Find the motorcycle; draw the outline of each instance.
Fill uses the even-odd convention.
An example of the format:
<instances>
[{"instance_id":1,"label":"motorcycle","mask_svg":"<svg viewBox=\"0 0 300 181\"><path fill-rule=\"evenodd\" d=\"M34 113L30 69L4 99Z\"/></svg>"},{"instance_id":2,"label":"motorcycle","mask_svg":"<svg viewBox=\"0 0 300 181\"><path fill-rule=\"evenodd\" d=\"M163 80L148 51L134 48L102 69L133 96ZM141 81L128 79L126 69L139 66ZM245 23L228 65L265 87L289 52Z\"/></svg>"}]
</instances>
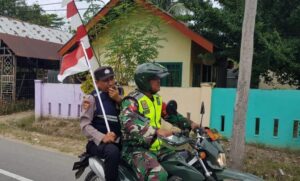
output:
<instances>
[{"instance_id":1,"label":"motorcycle","mask_svg":"<svg viewBox=\"0 0 300 181\"><path fill-rule=\"evenodd\" d=\"M191 138L187 136L188 134L184 131L168 137L159 139L163 140L164 146L177 151L175 154L166 155L167 159L162 159L161 164L165 169L171 177L176 176L177 180L189 180L193 181L199 180L216 181L229 179L230 180L257 181L261 181L262 179L254 175L233 170L226 168L226 156L224 150L221 145L218 139L219 135L216 131L207 127L203 128L199 128L195 130L196 138ZM177 149L187 144L190 145L191 150L187 151L188 149L183 150ZM193 169L196 174L185 171L188 169ZM178 154L182 158L184 158L183 162L178 159Z\"/></svg>"},{"instance_id":2,"label":"motorcycle","mask_svg":"<svg viewBox=\"0 0 300 181\"><path fill-rule=\"evenodd\" d=\"M202 126L202 116L201 120L200 128L196 129L194 138L189 136L189 130L185 130L168 137L160 137L163 143L163 145L168 151L159 155L158 156L158 160L163 167L168 173L168 181L179 181L183 180L192 181L219 181L228 179L232 180L255 181L261 181L262 179L254 175L233 170L226 168L226 158L224 150L220 144L218 132L207 127L203 128ZM105 181L104 168L104 161L96 157L92 157L85 153L80 156L80 161L74 163L73 169L78 171L75 173L76 179L80 177L88 165L91 169L84 181L94 181L98 180ZM119 168L119 177L121 181L138 181L137 175L130 165L123 160L120 161ZM167 106L167 111L173 114L176 113L177 105L175 101L171 102ZM203 117L204 108L202 104L201 111Z\"/></svg>"}]
</instances>

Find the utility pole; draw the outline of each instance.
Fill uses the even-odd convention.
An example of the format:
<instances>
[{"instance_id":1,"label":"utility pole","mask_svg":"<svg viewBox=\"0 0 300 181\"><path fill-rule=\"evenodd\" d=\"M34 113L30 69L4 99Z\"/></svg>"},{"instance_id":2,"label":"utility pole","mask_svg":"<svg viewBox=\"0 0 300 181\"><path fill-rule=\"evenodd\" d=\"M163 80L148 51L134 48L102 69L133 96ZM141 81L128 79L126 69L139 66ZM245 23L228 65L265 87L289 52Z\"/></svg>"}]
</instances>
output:
<instances>
[{"instance_id":1,"label":"utility pole","mask_svg":"<svg viewBox=\"0 0 300 181\"><path fill-rule=\"evenodd\" d=\"M234 116L233 133L231 142L230 147L230 157L231 167L235 169L241 169L243 165L244 158L245 152L245 127L246 117L248 102L248 93L250 85L252 65L253 53L254 32L256 12L257 6L257 0L245 0L245 5L243 25L242 31L241 50L240 57L239 72L237 90L234 112Z\"/></svg>"}]
</instances>

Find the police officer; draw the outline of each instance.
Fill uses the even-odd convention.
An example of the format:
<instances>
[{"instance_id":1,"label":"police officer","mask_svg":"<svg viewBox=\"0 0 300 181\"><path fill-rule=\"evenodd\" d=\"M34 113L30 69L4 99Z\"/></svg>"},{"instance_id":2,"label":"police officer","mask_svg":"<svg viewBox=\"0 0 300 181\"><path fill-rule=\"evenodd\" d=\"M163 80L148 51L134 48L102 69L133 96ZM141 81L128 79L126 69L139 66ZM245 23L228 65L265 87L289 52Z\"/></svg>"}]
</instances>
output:
<instances>
[{"instance_id":1,"label":"police officer","mask_svg":"<svg viewBox=\"0 0 300 181\"><path fill-rule=\"evenodd\" d=\"M145 63L138 66L135 72L134 78L138 89L124 98L121 104L121 108L120 119L122 127L124 140L124 147L123 149L124 157L136 170L141 181L144 180L167 180L168 175L167 173L157 160L157 155L161 149L161 141L156 137L161 136L168 136L172 135L172 131L163 129L161 127L161 118L182 129L193 129L199 126L179 114L175 115L167 115L165 107L166 107L162 100L161 96L156 93L160 90L160 79L168 75L168 70L164 67L157 63Z\"/></svg>"},{"instance_id":2,"label":"police officer","mask_svg":"<svg viewBox=\"0 0 300 181\"><path fill-rule=\"evenodd\" d=\"M111 67L99 67L94 73L97 85L104 108L110 128L111 132L107 132L107 129L105 123L104 118L97 95L95 90L89 95L85 96L82 105L82 115L80 118L80 126L83 133L88 139L89 141L86 146L87 152L88 153L93 156L97 156L100 158L105 159L104 166L105 175L106 181L114 181L118 179L118 166L120 159L120 144L121 130L120 123L118 117L119 113L118 104L122 101L121 89L116 88L115 84L114 73Z\"/></svg>"}]
</instances>

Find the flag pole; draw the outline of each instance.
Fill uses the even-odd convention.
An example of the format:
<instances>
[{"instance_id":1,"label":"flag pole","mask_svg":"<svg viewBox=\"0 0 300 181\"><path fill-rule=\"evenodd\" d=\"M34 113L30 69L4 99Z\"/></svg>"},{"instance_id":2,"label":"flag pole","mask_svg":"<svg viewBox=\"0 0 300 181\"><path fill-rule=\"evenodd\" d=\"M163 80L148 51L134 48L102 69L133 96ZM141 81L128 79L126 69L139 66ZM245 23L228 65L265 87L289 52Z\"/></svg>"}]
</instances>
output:
<instances>
[{"instance_id":1,"label":"flag pole","mask_svg":"<svg viewBox=\"0 0 300 181\"><path fill-rule=\"evenodd\" d=\"M81 21L81 23L76 22L76 26L77 30L76 36L77 36L78 30L79 28L83 26L83 28L84 32L80 32L82 33L79 35L83 37L75 37L78 39L80 39L80 43L83 49L84 54L86 63L88 65L89 71L91 75L94 87L96 91L97 95L100 105L104 118L104 119L106 126L108 132L110 132L110 129L105 111L103 105L98 89L96 84L94 74L92 70L90 62L86 52L86 49L82 40L85 37L81 35L83 33L88 37L85 27L82 22L82 19L80 15L77 7L74 0L63 0L62 3L63 7L67 5L67 16L68 20L70 18L75 17L74 20L76 20L76 15L78 16ZM88 43L91 48L89 41L88 39ZM94 55L94 51L93 51L93 55ZM72 21L71 24L72 26ZM93 50L93 47L92 49Z\"/></svg>"},{"instance_id":2,"label":"flag pole","mask_svg":"<svg viewBox=\"0 0 300 181\"><path fill-rule=\"evenodd\" d=\"M97 95L100 105L104 118L105 124L106 124L107 132L110 132L110 128L108 122L105 110L104 111L104 107L99 93L98 87L97 87L93 71L92 70L90 63L88 60L88 56L87 55L86 50L83 43L82 42L81 40L80 42L81 46L82 46L85 57L86 62L88 66L90 74L91 74L93 84L96 91Z\"/></svg>"}]
</instances>

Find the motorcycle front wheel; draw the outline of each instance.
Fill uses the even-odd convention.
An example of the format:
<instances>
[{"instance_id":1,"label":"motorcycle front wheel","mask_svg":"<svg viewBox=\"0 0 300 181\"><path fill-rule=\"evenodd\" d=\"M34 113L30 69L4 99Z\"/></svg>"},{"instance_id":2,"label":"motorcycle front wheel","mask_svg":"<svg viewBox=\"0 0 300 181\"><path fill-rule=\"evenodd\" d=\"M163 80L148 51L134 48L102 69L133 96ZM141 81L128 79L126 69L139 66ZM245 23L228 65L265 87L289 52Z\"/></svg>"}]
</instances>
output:
<instances>
[{"instance_id":1,"label":"motorcycle front wheel","mask_svg":"<svg viewBox=\"0 0 300 181\"><path fill-rule=\"evenodd\" d=\"M106 181L101 179L92 171L90 171L87 175L85 179L85 181Z\"/></svg>"}]
</instances>

